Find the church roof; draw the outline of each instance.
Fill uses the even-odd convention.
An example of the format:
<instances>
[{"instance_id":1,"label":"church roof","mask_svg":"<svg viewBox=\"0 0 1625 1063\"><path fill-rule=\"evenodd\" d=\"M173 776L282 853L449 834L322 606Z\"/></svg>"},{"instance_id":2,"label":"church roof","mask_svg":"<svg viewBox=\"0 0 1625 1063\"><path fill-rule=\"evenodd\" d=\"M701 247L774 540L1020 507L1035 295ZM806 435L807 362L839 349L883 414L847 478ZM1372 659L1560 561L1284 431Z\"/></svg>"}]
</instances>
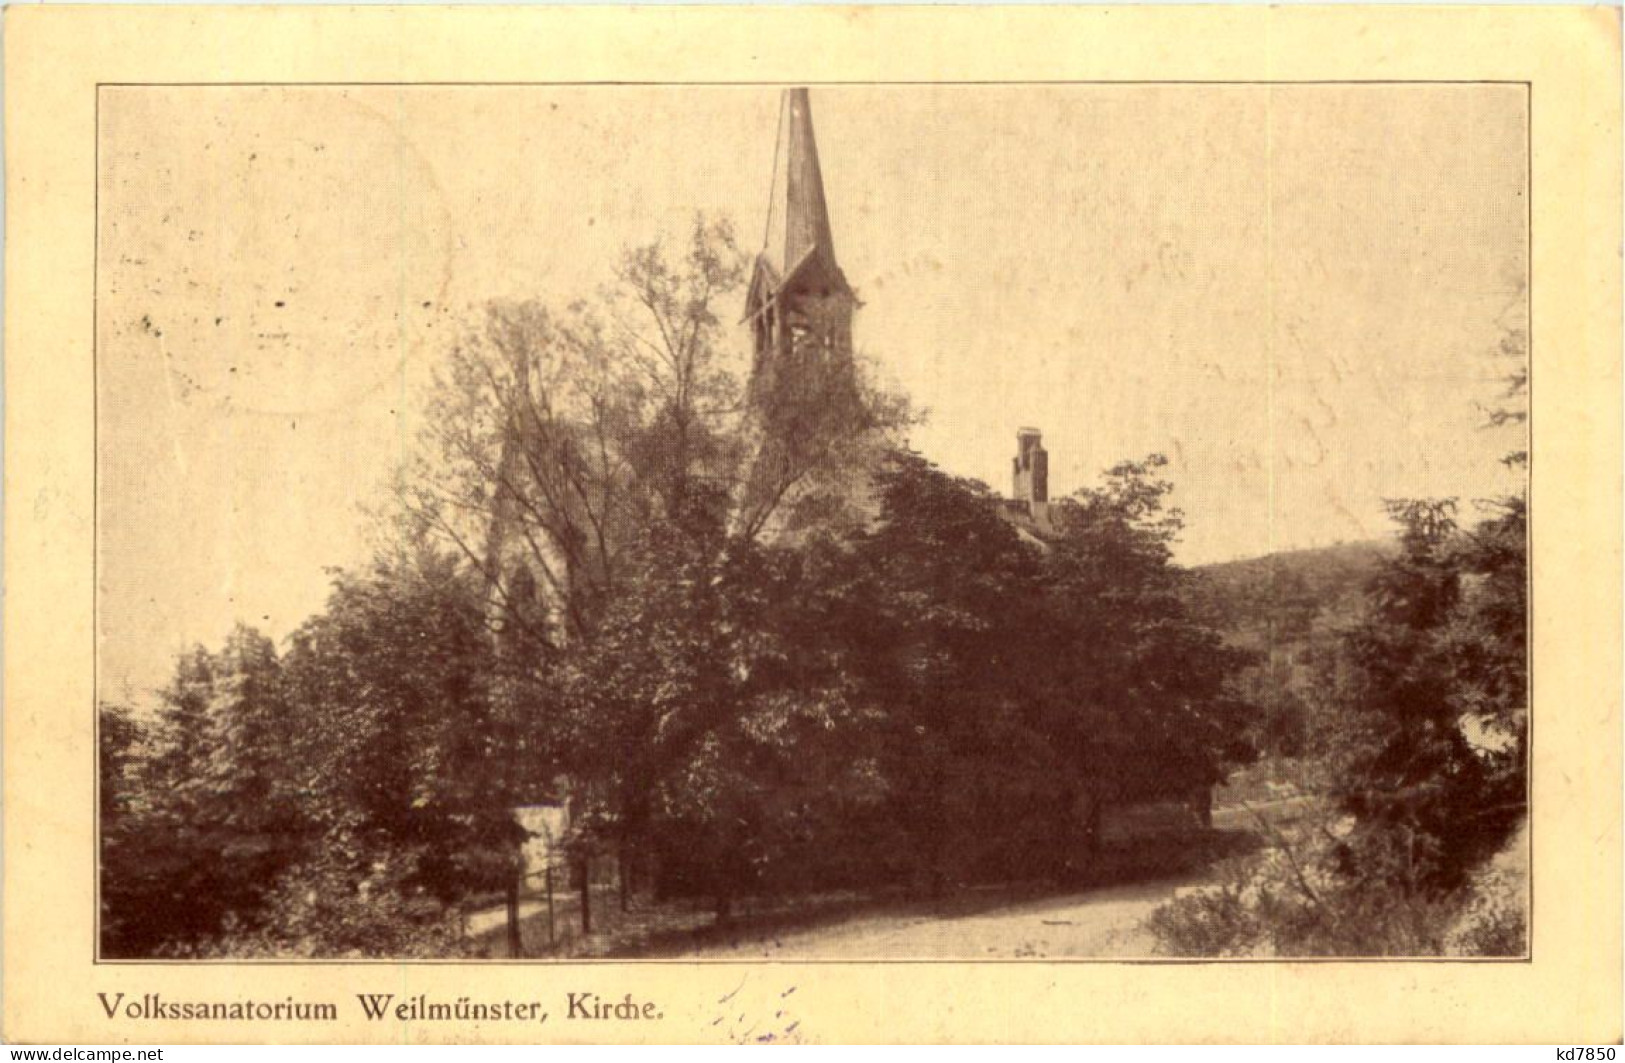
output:
<instances>
[{"instance_id":1,"label":"church roof","mask_svg":"<svg viewBox=\"0 0 1625 1063\"><path fill-rule=\"evenodd\" d=\"M753 285L776 291L804 272L818 272L831 283L846 287L837 264L812 120L808 89L794 87L783 92L765 239Z\"/></svg>"}]
</instances>

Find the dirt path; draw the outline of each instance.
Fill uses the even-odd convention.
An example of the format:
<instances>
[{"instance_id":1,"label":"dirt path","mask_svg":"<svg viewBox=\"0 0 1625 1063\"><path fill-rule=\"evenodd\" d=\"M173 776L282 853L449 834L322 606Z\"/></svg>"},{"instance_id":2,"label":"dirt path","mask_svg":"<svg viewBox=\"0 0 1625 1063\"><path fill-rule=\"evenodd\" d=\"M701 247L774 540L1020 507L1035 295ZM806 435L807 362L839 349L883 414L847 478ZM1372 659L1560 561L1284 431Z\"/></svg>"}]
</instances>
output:
<instances>
[{"instance_id":1,"label":"dirt path","mask_svg":"<svg viewBox=\"0 0 1625 1063\"><path fill-rule=\"evenodd\" d=\"M1200 869L1179 875L1030 901L964 915L880 914L856 917L838 925L776 933L742 931L736 940L697 947L682 954L709 958L828 959L915 958L932 959L1089 958L1143 958L1155 955L1153 936L1142 926L1146 917L1182 889L1203 883L1208 873ZM1250 808L1215 809L1214 826L1236 832L1256 831L1258 818L1286 822L1303 813L1311 799L1297 796L1254 803Z\"/></svg>"},{"instance_id":2,"label":"dirt path","mask_svg":"<svg viewBox=\"0 0 1625 1063\"><path fill-rule=\"evenodd\" d=\"M1153 954L1153 939L1140 925L1145 917L1187 883L1183 878L1158 882L1106 888L957 917L880 915L856 918L840 925L766 936L745 934L733 942L709 945L684 954L703 958L798 959L968 959L1145 957Z\"/></svg>"},{"instance_id":3,"label":"dirt path","mask_svg":"<svg viewBox=\"0 0 1625 1063\"><path fill-rule=\"evenodd\" d=\"M561 948L569 954L760 959L898 959L1143 958L1155 955L1154 940L1142 922L1179 891L1207 880L1206 861L1181 858L1121 875L1122 885L1092 887L1061 895L1019 898L1003 887L953 897L945 906L876 901L859 903L844 912L806 903L803 910L747 913L734 928L718 927L707 909L653 908L638 904L628 917L609 900L593 906L605 921L586 942L566 940L579 931L572 895L561 896L555 919ZM1260 818L1285 822L1301 815L1309 799L1294 797L1214 811L1215 837L1253 837ZM506 911L497 907L471 915L467 928L497 954L507 946L501 935ZM527 945L540 951L548 940L543 903L528 899L522 907ZM1192 840L1175 838L1161 845L1190 846Z\"/></svg>"}]
</instances>

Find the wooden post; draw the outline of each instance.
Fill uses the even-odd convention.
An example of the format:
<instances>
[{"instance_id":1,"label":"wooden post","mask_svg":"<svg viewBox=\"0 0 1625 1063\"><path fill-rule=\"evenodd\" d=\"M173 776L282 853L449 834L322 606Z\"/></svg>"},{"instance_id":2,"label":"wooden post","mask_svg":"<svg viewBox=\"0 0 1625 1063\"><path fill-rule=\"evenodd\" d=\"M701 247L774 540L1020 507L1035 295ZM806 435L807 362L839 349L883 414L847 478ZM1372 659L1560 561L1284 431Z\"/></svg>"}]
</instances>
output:
<instances>
[{"instance_id":1,"label":"wooden post","mask_svg":"<svg viewBox=\"0 0 1625 1063\"><path fill-rule=\"evenodd\" d=\"M1204 784L1198 788L1196 795L1196 812L1199 825L1204 829L1212 829L1213 784Z\"/></svg>"},{"instance_id":2,"label":"wooden post","mask_svg":"<svg viewBox=\"0 0 1625 1063\"><path fill-rule=\"evenodd\" d=\"M1099 852L1103 843L1103 817L1105 802L1104 796L1098 796L1090 812L1090 824L1091 850L1094 854Z\"/></svg>"},{"instance_id":3,"label":"wooden post","mask_svg":"<svg viewBox=\"0 0 1625 1063\"><path fill-rule=\"evenodd\" d=\"M548 924L549 944L550 948L556 945L554 896L551 857L551 853L544 867L546 889Z\"/></svg>"},{"instance_id":4,"label":"wooden post","mask_svg":"<svg viewBox=\"0 0 1625 1063\"><path fill-rule=\"evenodd\" d=\"M590 934L592 926L591 917L591 860L590 855L584 854L581 859L582 878L581 887L582 931L584 937Z\"/></svg>"},{"instance_id":5,"label":"wooden post","mask_svg":"<svg viewBox=\"0 0 1625 1063\"><path fill-rule=\"evenodd\" d=\"M522 871L516 871L509 881L507 892L507 934L509 958L522 958L524 954L520 918L520 891Z\"/></svg>"}]
</instances>

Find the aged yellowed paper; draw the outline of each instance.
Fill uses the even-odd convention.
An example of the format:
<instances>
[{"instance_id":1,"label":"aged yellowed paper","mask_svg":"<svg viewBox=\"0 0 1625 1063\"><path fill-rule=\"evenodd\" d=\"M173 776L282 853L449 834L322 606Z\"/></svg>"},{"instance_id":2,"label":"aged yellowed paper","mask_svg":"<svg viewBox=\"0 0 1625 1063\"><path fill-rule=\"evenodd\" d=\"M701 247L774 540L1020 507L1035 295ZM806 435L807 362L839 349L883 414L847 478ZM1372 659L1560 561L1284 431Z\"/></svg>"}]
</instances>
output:
<instances>
[{"instance_id":1,"label":"aged yellowed paper","mask_svg":"<svg viewBox=\"0 0 1625 1063\"><path fill-rule=\"evenodd\" d=\"M4 1035L13 1042L1619 1041L1621 1029L1619 14L1605 9L1358 8L14 9L8 12Z\"/></svg>"}]
</instances>

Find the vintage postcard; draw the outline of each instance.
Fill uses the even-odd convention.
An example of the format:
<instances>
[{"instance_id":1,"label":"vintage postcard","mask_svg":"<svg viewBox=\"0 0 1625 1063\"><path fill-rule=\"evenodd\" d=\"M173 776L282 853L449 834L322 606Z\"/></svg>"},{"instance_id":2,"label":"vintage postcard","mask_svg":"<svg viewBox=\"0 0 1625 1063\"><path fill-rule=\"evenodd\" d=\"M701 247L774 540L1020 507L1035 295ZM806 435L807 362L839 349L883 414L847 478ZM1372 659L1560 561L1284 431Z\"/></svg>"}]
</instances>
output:
<instances>
[{"instance_id":1,"label":"vintage postcard","mask_svg":"<svg viewBox=\"0 0 1625 1063\"><path fill-rule=\"evenodd\" d=\"M14 9L8 14L5 1036L23 1041L1617 1041L1620 1031L1619 13L1576 9L965 9Z\"/></svg>"}]
</instances>

